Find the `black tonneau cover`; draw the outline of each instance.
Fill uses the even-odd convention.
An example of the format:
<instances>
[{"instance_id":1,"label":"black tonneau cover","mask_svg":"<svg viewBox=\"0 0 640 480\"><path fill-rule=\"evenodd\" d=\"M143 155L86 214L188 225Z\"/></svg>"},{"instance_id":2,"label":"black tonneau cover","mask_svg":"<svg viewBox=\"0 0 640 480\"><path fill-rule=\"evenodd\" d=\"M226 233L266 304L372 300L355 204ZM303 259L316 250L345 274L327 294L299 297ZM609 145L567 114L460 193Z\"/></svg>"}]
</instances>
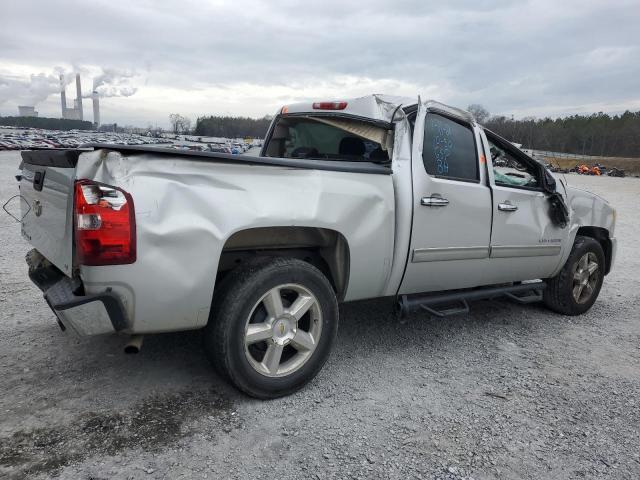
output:
<instances>
[{"instance_id":1,"label":"black tonneau cover","mask_svg":"<svg viewBox=\"0 0 640 480\"><path fill-rule=\"evenodd\" d=\"M79 155L86 151L91 151L91 149L82 149L78 148L74 149L50 149L25 150L21 151L22 161L32 165L47 167L73 168L76 166Z\"/></svg>"},{"instance_id":2,"label":"black tonneau cover","mask_svg":"<svg viewBox=\"0 0 640 480\"><path fill-rule=\"evenodd\" d=\"M256 156L243 154L237 155L223 153L195 151L152 146L135 146L111 144L97 144L87 144L75 149L47 149L22 151L22 157L25 162L35 165L63 167L75 167L79 154L94 149L107 149L135 154L150 153L162 155L181 156L188 157L192 160L198 160L208 162L241 163L251 165L283 166L293 168L343 172L388 175L392 173L391 167L371 162L277 158Z\"/></svg>"}]
</instances>

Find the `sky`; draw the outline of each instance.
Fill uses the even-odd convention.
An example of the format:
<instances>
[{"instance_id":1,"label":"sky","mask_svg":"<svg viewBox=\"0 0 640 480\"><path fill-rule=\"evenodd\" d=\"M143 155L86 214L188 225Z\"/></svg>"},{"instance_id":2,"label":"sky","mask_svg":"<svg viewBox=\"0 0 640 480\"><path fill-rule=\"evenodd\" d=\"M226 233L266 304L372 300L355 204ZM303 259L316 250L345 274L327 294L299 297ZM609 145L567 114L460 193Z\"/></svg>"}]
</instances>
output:
<instances>
[{"instance_id":1,"label":"sky","mask_svg":"<svg viewBox=\"0 0 640 480\"><path fill-rule=\"evenodd\" d=\"M71 83L75 71L81 74L84 94L91 91L96 80L101 98L101 122L140 126L155 125L167 127L169 113L180 113L194 120L203 115L237 115L257 117L275 113L281 106L299 101L340 99L378 93L430 98L463 108L472 103L480 103L493 114L544 117L603 111L611 114L640 108L640 0L477 0L473 1L391 0L281 0L137 1L3 0L0 5L0 115L16 115L18 105L34 103L41 116L60 117L59 74ZM76 88L70 83L66 95L71 107ZM91 119L91 101L84 101L85 119Z\"/></svg>"}]
</instances>

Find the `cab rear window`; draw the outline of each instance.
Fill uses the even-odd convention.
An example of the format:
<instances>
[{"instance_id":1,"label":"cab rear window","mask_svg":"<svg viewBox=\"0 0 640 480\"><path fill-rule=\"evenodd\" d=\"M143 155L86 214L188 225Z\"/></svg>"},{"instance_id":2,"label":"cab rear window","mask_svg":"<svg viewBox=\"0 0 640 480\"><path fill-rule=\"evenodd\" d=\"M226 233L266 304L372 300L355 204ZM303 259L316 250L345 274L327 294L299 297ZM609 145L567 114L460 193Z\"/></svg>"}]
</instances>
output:
<instances>
[{"instance_id":1,"label":"cab rear window","mask_svg":"<svg viewBox=\"0 0 640 480\"><path fill-rule=\"evenodd\" d=\"M388 133L385 129L365 122L341 118L325 117L279 117L266 147L266 156L271 157L355 161L370 161L380 163L389 162L388 145Z\"/></svg>"}]
</instances>

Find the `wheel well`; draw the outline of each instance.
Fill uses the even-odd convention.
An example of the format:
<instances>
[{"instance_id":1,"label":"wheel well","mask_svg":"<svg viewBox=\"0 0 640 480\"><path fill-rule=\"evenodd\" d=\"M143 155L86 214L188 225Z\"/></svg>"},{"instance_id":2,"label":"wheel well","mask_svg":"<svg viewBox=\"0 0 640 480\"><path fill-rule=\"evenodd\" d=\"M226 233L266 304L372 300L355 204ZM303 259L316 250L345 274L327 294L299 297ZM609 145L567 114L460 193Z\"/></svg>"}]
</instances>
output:
<instances>
[{"instance_id":1,"label":"wheel well","mask_svg":"<svg viewBox=\"0 0 640 480\"><path fill-rule=\"evenodd\" d=\"M301 259L315 266L325 274L333 286L339 300L343 299L347 288L349 273L349 251L348 244L343 235L336 231L328 229L312 227L260 227L243 230L235 233L225 242L218 266L216 284L230 271L244 262L257 256L280 256Z\"/></svg>"},{"instance_id":2,"label":"wheel well","mask_svg":"<svg viewBox=\"0 0 640 480\"><path fill-rule=\"evenodd\" d=\"M605 255L605 275L609 273L611 268L611 264L612 246L608 230L601 227L583 226L578 229L576 235L579 235L593 238L601 244Z\"/></svg>"}]
</instances>

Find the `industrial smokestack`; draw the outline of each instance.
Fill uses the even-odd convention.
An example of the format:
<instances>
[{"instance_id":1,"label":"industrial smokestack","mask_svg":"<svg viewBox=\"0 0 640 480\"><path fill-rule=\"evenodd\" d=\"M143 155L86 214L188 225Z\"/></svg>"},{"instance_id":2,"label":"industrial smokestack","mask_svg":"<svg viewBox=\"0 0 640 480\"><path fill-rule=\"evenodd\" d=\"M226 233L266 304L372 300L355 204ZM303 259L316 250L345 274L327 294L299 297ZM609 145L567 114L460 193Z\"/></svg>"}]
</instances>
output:
<instances>
[{"instance_id":1,"label":"industrial smokestack","mask_svg":"<svg viewBox=\"0 0 640 480\"><path fill-rule=\"evenodd\" d=\"M98 93L94 90L92 93L93 111L93 122L96 129L98 129L100 125L99 99Z\"/></svg>"},{"instance_id":2,"label":"industrial smokestack","mask_svg":"<svg viewBox=\"0 0 640 480\"><path fill-rule=\"evenodd\" d=\"M82 98L81 85L80 74L76 74L76 81L77 99L75 105L76 110L77 108L77 119L82 120L83 120L83 111Z\"/></svg>"},{"instance_id":3,"label":"industrial smokestack","mask_svg":"<svg viewBox=\"0 0 640 480\"><path fill-rule=\"evenodd\" d=\"M66 87L65 83L64 76L63 74L60 74L60 78L61 98L61 104L62 118L66 118L66 93L65 91Z\"/></svg>"}]
</instances>

